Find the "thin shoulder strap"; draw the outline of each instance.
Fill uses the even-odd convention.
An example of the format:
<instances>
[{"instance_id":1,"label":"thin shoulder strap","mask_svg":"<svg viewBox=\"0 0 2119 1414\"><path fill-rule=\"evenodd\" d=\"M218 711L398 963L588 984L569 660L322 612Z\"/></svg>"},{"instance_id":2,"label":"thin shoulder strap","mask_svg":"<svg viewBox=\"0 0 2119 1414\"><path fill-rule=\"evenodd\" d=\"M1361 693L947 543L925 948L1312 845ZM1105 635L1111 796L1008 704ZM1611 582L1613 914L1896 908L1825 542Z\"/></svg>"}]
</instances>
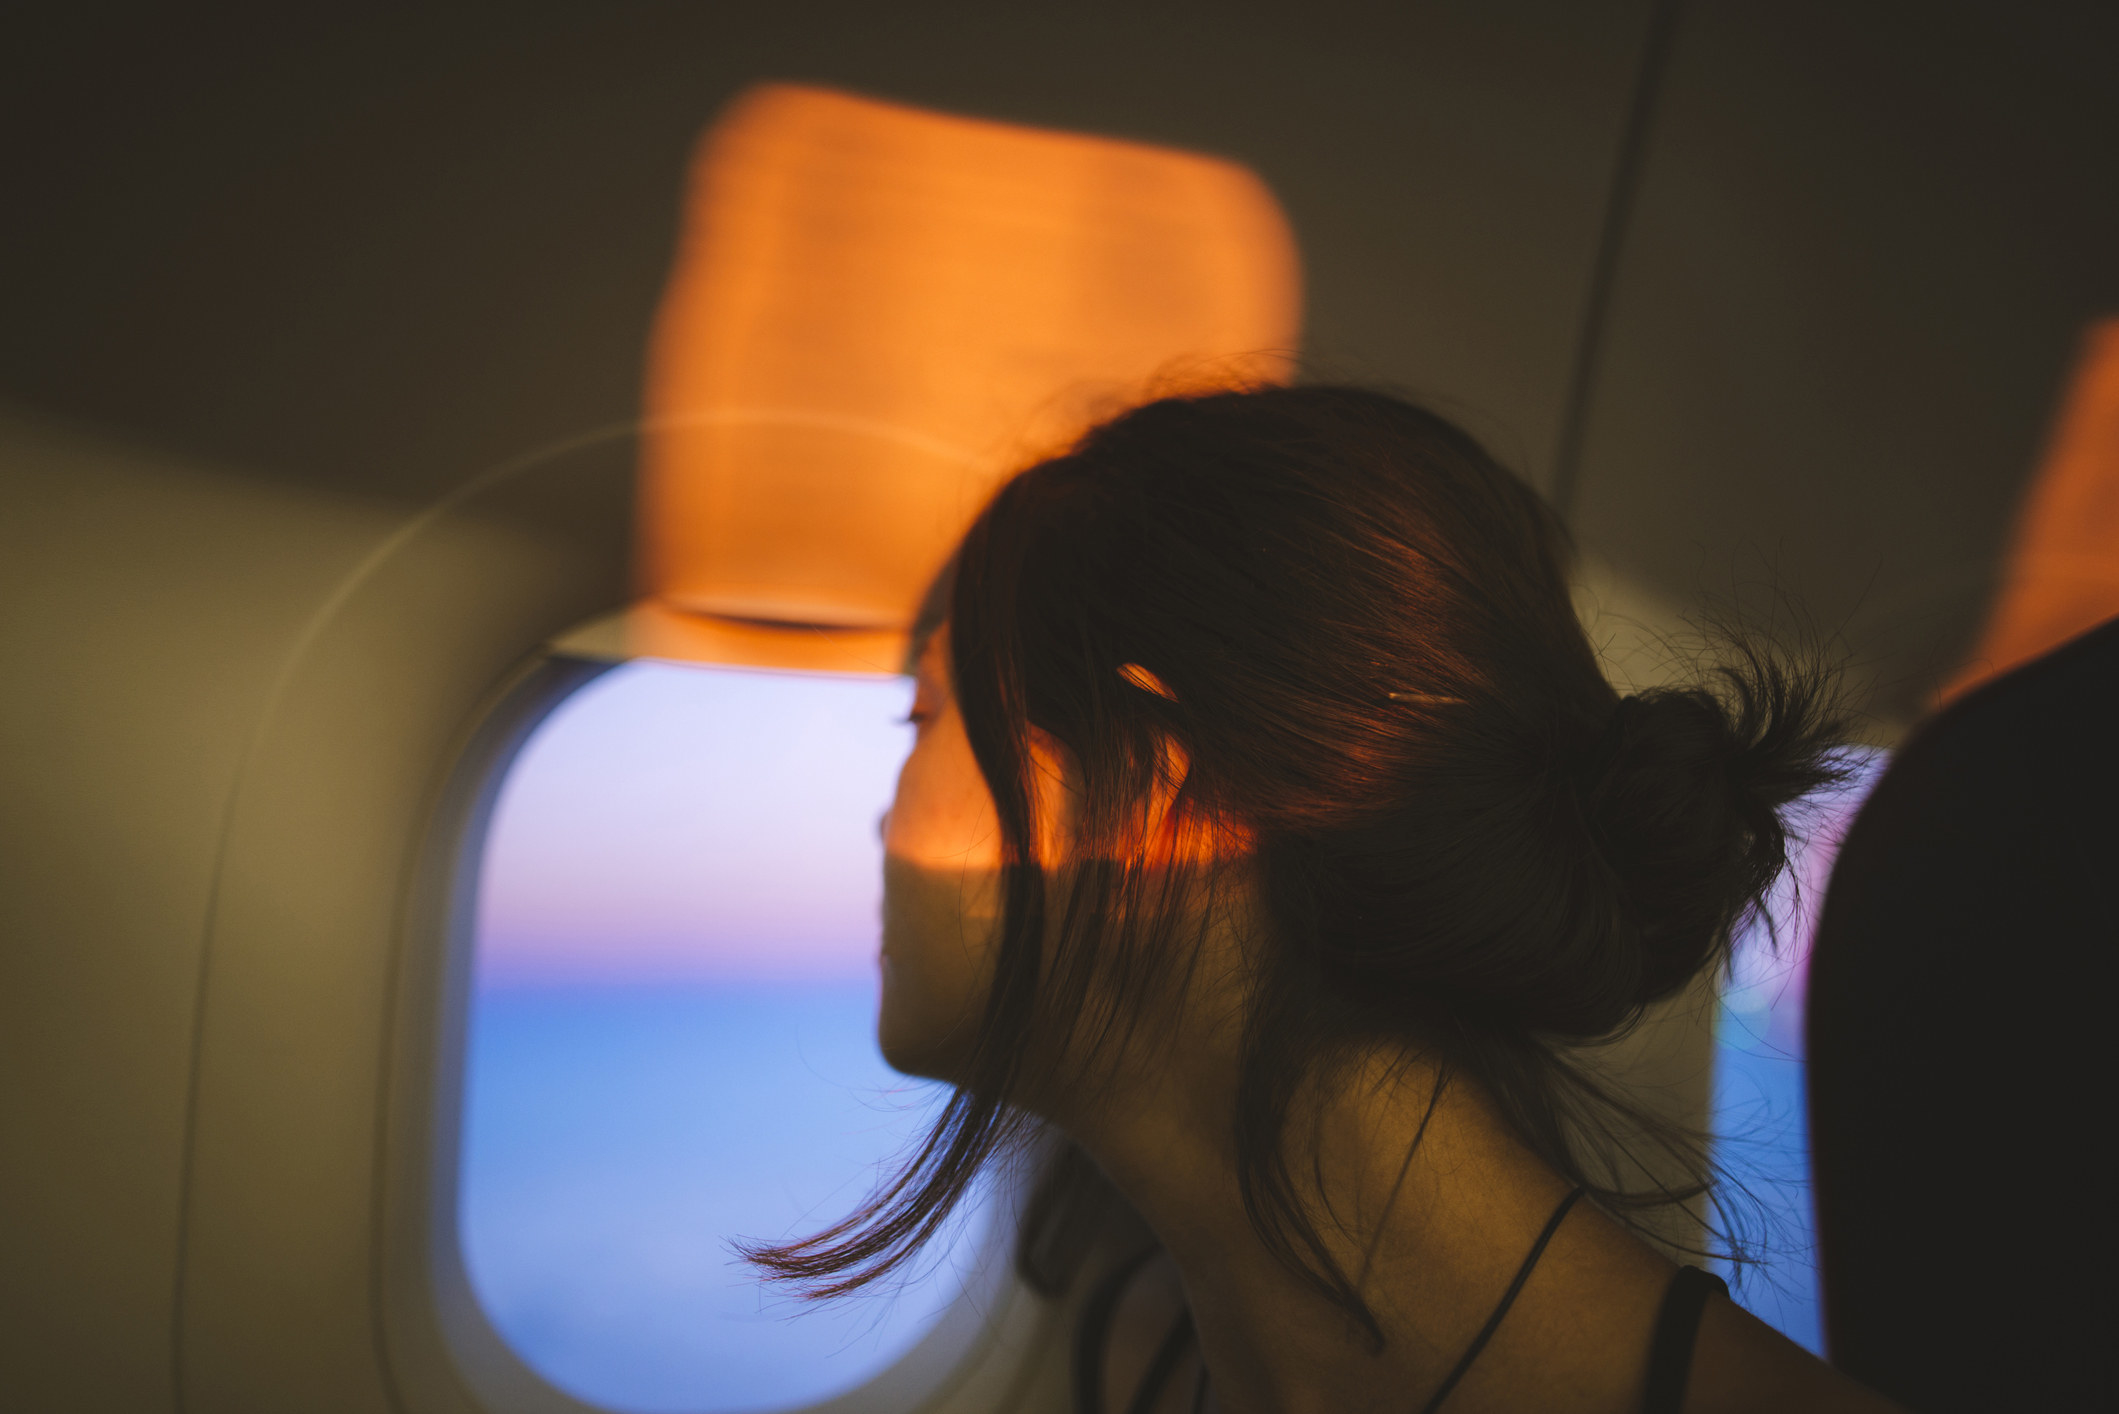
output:
<instances>
[{"instance_id":1,"label":"thin shoulder strap","mask_svg":"<svg viewBox=\"0 0 2119 1414\"><path fill-rule=\"evenodd\" d=\"M1185 1307L1159 1346L1127 1406L1127 1414L1150 1414L1192 1340L1194 1332L1190 1308Z\"/></svg>"},{"instance_id":2,"label":"thin shoulder strap","mask_svg":"<svg viewBox=\"0 0 2119 1414\"><path fill-rule=\"evenodd\" d=\"M1499 1303L1449 1374L1423 1407L1420 1414L1435 1414L1494 1335L1559 1226L1571 1208L1583 1195L1583 1189L1577 1186L1567 1194L1552 1213Z\"/></svg>"},{"instance_id":3,"label":"thin shoulder strap","mask_svg":"<svg viewBox=\"0 0 2119 1414\"><path fill-rule=\"evenodd\" d=\"M1073 1352L1074 1414L1104 1414L1102 1392L1105 1359L1117 1306L1130 1280L1162 1249L1152 1244L1116 1266L1088 1296L1077 1326Z\"/></svg>"},{"instance_id":4,"label":"thin shoulder strap","mask_svg":"<svg viewBox=\"0 0 2119 1414\"><path fill-rule=\"evenodd\" d=\"M1695 1266L1681 1266L1665 1292L1652 1338L1646 1388L1642 1406L1643 1414L1679 1414L1683 1403L1700 1323L1707 1300L1717 1293L1727 1297L1727 1288L1722 1279Z\"/></svg>"}]
</instances>

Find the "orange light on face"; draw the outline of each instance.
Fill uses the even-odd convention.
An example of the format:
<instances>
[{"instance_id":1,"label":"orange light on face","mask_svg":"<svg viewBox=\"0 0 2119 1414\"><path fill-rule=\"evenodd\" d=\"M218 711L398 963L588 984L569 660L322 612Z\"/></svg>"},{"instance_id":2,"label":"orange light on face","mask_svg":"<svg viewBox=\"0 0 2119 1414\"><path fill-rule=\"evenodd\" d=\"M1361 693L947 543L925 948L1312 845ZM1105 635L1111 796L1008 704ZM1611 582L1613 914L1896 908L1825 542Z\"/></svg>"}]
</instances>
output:
<instances>
[{"instance_id":1,"label":"orange light on face","mask_svg":"<svg viewBox=\"0 0 2119 1414\"><path fill-rule=\"evenodd\" d=\"M1986 629L1963 670L1938 695L1945 702L2064 643L2119 612L2119 318L2090 328L2045 460L2027 494Z\"/></svg>"},{"instance_id":2,"label":"orange light on face","mask_svg":"<svg viewBox=\"0 0 2119 1414\"><path fill-rule=\"evenodd\" d=\"M1288 226L1270 192L1248 170L1226 161L1128 142L959 118L822 90L774 85L750 92L704 137L694 166L680 247L651 348L640 529L644 601L628 619L633 652L772 666L896 670L919 596L1003 474L1061 446L1095 420L1155 392L1287 378L1299 327L1299 265Z\"/></svg>"}]
</instances>

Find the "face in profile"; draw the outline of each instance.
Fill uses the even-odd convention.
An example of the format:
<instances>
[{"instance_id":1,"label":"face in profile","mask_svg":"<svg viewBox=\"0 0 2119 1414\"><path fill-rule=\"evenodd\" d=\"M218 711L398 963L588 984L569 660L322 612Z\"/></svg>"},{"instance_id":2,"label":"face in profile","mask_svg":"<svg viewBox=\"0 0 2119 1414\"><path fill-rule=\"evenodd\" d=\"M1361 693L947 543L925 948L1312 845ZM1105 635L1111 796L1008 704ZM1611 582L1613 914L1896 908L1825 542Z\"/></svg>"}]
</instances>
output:
<instances>
[{"instance_id":1,"label":"face in profile","mask_svg":"<svg viewBox=\"0 0 2119 1414\"><path fill-rule=\"evenodd\" d=\"M1001 831L992 796L976 764L951 687L946 628L932 636L918 660L913 710L914 745L903 766L885 830L879 1042L887 1062L903 1072L947 1080L956 1079L976 1032L1000 916Z\"/></svg>"},{"instance_id":2,"label":"face in profile","mask_svg":"<svg viewBox=\"0 0 2119 1414\"><path fill-rule=\"evenodd\" d=\"M914 745L903 766L885 830L879 1041L887 1062L904 1073L961 1082L990 985L1001 922L1002 831L990 790L973 754L951 680L947 626L928 641L918 660L913 710ZM1032 726L1029 741L1038 852L1047 866L1064 869L1071 851L1075 790L1067 753L1045 733ZM1240 831L1227 829L1162 840L1164 865L1177 856L1194 867L1248 846ZM1120 676L1140 690L1168 696L1159 679L1145 669L1127 664ZM1167 785L1146 804L1149 836L1170 805ZM1174 776L1183 775L1183 754L1167 744Z\"/></svg>"}]
</instances>

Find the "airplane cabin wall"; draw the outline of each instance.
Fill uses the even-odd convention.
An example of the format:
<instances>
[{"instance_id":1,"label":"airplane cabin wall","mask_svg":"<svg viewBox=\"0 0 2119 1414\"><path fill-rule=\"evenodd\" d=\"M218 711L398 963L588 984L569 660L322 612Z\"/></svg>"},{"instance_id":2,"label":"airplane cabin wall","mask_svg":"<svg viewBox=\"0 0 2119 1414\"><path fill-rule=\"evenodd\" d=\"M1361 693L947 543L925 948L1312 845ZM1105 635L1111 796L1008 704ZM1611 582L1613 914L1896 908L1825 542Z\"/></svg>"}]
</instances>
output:
<instances>
[{"instance_id":1,"label":"airplane cabin wall","mask_svg":"<svg viewBox=\"0 0 2119 1414\"><path fill-rule=\"evenodd\" d=\"M359 561L480 470L557 438L628 419L690 141L739 85L763 77L819 79L936 106L1203 147L1253 162L1291 208L1310 269L1310 348L1356 372L1446 392L1534 467L1551 440L1645 8L1540 6L1496 18L1462 3L1407 11L1390 23L1069 12L999 21L981 8L928 28L846 6L834 26L672 7L598 19L552 12L498 35L459 19L51 21L44 63L9 88L48 147L27 174L10 268L35 269L0 337L0 388L27 408L144 446L133 467L186 456L227 470L202 479L149 471L100 493L113 509L54 542L38 488L75 472L36 447L9 448L10 519L67 568L18 558L17 607L152 564L165 592L65 596L87 625L49 614L11 642L67 630L84 651L43 661L98 712L73 723L84 758L106 734L134 748L101 768L143 792L186 762L161 814L130 810L43 746L51 697L15 696L23 763L43 759L11 829L42 852L11 850L18 917L0 1028L26 1052L9 1088L17 1241L0 1380L92 1410L173 1407L200 1409L380 1408L377 1141L394 892L387 860L411 860L414 803L446 773L436 744L460 739L466 708L544 637L618 604L620 583L563 608L506 581L548 619L456 642L478 610L443 617L401 594L402 623L326 613ZM244 533L208 537L172 515L154 557L139 554L168 501L208 520L221 499L278 511ZM134 859L171 876L166 896L138 897ZM133 652L207 638L221 653ZM122 931L101 914L127 898L139 915Z\"/></svg>"},{"instance_id":2,"label":"airplane cabin wall","mask_svg":"<svg viewBox=\"0 0 2119 1414\"><path fill-rule=\"evenodd\" d=\"M0 315L0 570L14 684L0 702L11 784L1 795L0 1118L8 1276L0 1290L0 1401L98 1411L461 1408L466 1397L384 1327L405 1309L386 1242L422 1155L399 1093L439 935L409 925L453 760L549 637L622 602L628 501L622 439L539 456L567 437L628 421L690 141L738 86L761 77L821 81L930 106L1203 148L1251 163L1288 206L1309 271L1309 352L1323 371L1398 383L1460 417L1549 490L1651 10L1640 3L1067 9L828 6L735 17L714 6L518 9L505 33L464 15L50 16L6 94L11 131L30 134L0 252L14 271ZM1835 616L1895 526L1910 545L1881 572L1912 609L1866 638L1909 683L1947 654L1901 653L1888 633L1967 634L1974 605L1922 580L1982 566L2035 449L2073 325L2110 301L2108 208L2068 187L2105 97L2031 91L2041 54L2082 40L2029 28L2016 57L1954 9L1916 41L1899 11L1868 4L1818 14L1699 5L1679 27L1611 303L1575 498L1612 597L1666 619L1710 568L1770 530L1790 587ZM1983 109L1974 74L2023 99L1993 151L1962 140ZM1957 193L1958 175L2014 194L1992 211ZM2051 153L2047 175L2010 173L2026 144ZM1814 37L1853 35L1836 59Z\"/></svg>"},{"instance_id":3,"label":"airplane cabin wall","mask_svg":"<svg viewBox=\"0 0 2119 1414\"><path fill-rule=\"evenodd\" d=\"M6 1199L0 1285L0 1403L22 1408L170 1409L172 1336L201 953L230 793L288 643L392 520L381 506L232 476L34 420L12 408L0 420L0 621L15 670L0 703L0 750L9 766L0 811L7 880L0 899L0 1177Z\"/></svg>"},{"instance_id":4,"label":"airplane cabin wall","mask_svg":"<svg viewBox=\"0 0 2119 1414\"><path fill-rule=\"evenodd\" d=\"M1870 740L1894 744L1967 652L1984 614L2024 483L2035 468L2087 325L2119 310L2119 184L2111 176L2119 126L2119 11L2108 5L1900 5L1803 0L1766 8L1717 0L1687 6L1655 111L1596 370L1579 478L1564 493L1581 543L1596 561L1623 569L1627 592L1670 609L1732 595L1765 622L1784 588L1827 636L1837 633L1868 701Z\"/></svg>"}]
</instances>

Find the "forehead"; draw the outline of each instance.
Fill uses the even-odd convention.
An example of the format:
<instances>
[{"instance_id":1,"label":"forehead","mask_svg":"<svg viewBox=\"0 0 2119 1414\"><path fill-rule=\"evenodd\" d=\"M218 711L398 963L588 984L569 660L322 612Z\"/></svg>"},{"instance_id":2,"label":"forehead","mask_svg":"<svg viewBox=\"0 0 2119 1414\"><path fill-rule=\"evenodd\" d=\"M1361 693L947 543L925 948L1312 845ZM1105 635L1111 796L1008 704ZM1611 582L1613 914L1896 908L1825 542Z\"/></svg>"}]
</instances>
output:
<instances>
[{"instance_id":1,"label":"forehead","mask_svg":"<svg viewBox=\"0 0 2119 1414\"><path fill-rule=\"evenodd\" d=\"M946 624L935 629L920 647L914 665L916 680L923 686L946 689L950 680L947 632Z\"/></svg>"}]
</instances>

